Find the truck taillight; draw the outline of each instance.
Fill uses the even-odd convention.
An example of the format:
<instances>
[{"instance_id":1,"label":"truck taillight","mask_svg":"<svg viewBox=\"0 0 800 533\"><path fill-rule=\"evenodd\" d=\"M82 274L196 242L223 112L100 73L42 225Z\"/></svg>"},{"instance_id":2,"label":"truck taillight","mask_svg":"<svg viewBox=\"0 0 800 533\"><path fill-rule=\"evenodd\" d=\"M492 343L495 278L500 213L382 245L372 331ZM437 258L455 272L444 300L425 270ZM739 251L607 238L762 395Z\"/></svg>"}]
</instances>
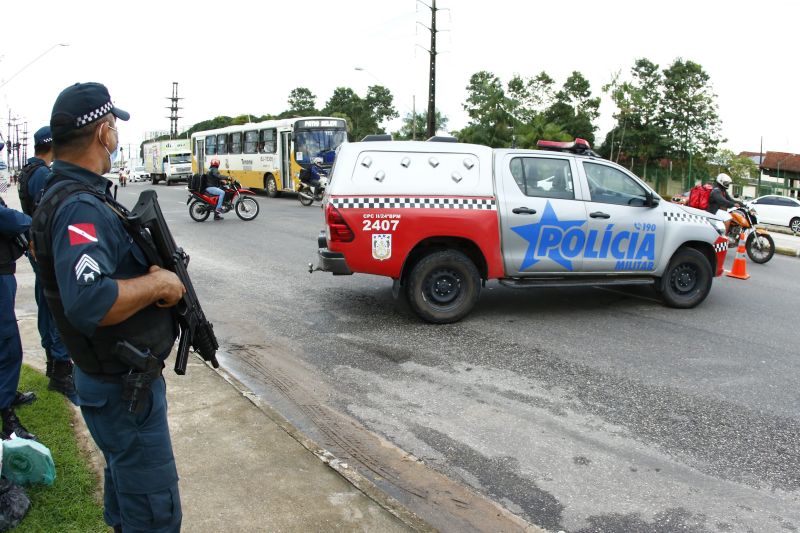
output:
<instances>
[{"instance_id":1,"label":"truck taillight","mask_svg":"<svg viewBox=\"0 0 800 533\"><path fill-rule=\"evenodd\" d=\"M338 210L330 203L326 207L326 221L328 228L328 232L329 240L333 242L351 242L354 238L354 234Z\"/></svg>"}]
</instances>

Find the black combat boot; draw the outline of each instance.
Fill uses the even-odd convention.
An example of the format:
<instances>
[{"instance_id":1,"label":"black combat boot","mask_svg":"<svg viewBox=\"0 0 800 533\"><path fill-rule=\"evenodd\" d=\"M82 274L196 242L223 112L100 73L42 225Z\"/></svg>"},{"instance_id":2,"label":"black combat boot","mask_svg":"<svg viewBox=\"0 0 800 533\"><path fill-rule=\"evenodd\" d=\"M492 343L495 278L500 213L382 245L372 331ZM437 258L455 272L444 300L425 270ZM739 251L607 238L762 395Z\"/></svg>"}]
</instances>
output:
<instances>
[{"instance_id":1,"label":"black combat boot","mask_svg":"<svg viewBox=\"0 0 800 533\"><path fill-rule=\"evenodd\" d=\"M64 361L54 360L53 365L53 371L48 386L48 390L59 392L67 397L74 396L76 391L75 389L73 375L73 365L71 361Z\"/></svg>"},{"instance_id":2,"label":"black combat boot","mask_svg":"<svg viewBox=\"0 0 800 533\"><path fill-rule=\"evenodd\" d=\"M12 409L13 408L33 402L36 398L36 394L31 391L25 392L17 391L11 405Z\"/></svg>"},{"instance_id":3,"label":"black combat boot","mask_svg":"<svg viewBox=\"0 0 800 533\"><path fill-rule=\"evenodd\" d=\"M3 439L9 439L12 433L17 436L15 437L33 440L38 440L35 435L31 434L21 423L12 408L8 408L1 411L2 415L2 433L0 436Z\"/></svg>"},{"instance_id":4,"label":"black combat boot","mask_svg":"<svg viewBox=\"0 0 800 533\"><path fill-rule=\"evenodd\" d=\"M46 356L46 371L45 376L49 378L52 376L53 366L53 362L54 360L52 356L51 352L49 348L45 348Z\"/></svg>"}]
</instances>

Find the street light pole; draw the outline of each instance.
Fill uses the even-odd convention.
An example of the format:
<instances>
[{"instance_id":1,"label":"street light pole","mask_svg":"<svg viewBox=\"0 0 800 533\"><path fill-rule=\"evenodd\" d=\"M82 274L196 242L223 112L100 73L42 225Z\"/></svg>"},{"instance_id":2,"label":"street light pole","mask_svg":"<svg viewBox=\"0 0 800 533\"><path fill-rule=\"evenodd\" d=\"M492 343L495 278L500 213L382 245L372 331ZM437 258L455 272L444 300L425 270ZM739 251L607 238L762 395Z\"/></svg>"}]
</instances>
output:
<instances>
[{"instance_id":1,"label":"street light pole","mask_svg":"<svg viewBox=\"0 0 800 533\"><path fill-rule=\"evenodd\" d=\"M29 62L0 85L0 89L9 83L16 77L21 73L48 53L57 47L66 47L70 44L62 43L58 43L53 45L38 56Z\"/></svg>"},{"instance_id":2,"label":"street light pole","mask_svg":"<svg viewBox=\"0 0 800 533\"><path fill-rule=\"evenodd\" d=\"M412 140L416 140L416 122L415 99L415 95L412 95L412 108L410 109L412 116ZM381 86L386 87L386 85L373 73L367 69L358 66L353 68L356 71L363 72L369 75ZM398 102L409 111L406 101Z\"/></svg>"}]
</instances>

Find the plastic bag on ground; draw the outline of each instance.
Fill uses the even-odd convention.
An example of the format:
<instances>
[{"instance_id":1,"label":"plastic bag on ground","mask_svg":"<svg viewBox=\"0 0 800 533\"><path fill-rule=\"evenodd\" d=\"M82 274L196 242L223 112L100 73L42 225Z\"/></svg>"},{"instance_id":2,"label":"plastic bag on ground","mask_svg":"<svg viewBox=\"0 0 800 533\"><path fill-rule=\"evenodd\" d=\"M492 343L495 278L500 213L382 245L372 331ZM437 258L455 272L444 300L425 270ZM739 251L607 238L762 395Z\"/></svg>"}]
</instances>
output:
<instances>
[{"instance_id":1,"label":"plastic bag on ground","mask_svg":"<svg viewBox=\"0 0 800 533\"><path fill-rule=\"evenodd\" d=\"M14 483L21 485L40 483L47 485L52 485L56 476L54 463L49 449L41 443L27 439L16 438L11 440L3 441L2 477L6 478Z\"/></svg>"},{"instance_id":2,"label":"plastic bag on ground","mask_svg":"<svg viewBox=\"0 0 800 533\"><path fill-rule=\"evenodd\" d=\"M30 500L22 487L20 487L5 479L0 479L0 531L4 531L16 527L24 517L29 509L30 505Z\"/></svg>"}]
</instances>

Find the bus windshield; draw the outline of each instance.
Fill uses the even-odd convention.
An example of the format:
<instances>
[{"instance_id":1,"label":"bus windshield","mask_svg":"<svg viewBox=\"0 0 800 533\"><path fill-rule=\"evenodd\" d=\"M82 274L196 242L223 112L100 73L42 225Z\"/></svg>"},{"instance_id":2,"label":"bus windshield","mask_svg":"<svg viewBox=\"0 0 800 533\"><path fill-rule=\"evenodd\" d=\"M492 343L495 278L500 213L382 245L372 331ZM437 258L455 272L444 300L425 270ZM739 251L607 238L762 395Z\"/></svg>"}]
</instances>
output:
<instances>
[{"instance_id":1,"label":"bus windshield","mask_svg":"<svg viewBox=\"0 0 800 533\"><path fill-rule=\"evenodd\" d=\"M191 163L191 154L185 153L187 154L172 154L168 156L170 164L174 164Z\"/></svg>"},{"instance_id":2,"label":"bus windshield","mask_svg":"<svg viewBox=\"0 0 800 533\"><path fill-rule=\"evenodd\" d=\"M341 129L316 129L314 130L298 130L295 135L295 153L296 161L301 164L310 164L313 157L322 157L324 165L330 165L334 162L336 148L347 140L347 134L345 130Z\"/></svg>"}]
</instances>

